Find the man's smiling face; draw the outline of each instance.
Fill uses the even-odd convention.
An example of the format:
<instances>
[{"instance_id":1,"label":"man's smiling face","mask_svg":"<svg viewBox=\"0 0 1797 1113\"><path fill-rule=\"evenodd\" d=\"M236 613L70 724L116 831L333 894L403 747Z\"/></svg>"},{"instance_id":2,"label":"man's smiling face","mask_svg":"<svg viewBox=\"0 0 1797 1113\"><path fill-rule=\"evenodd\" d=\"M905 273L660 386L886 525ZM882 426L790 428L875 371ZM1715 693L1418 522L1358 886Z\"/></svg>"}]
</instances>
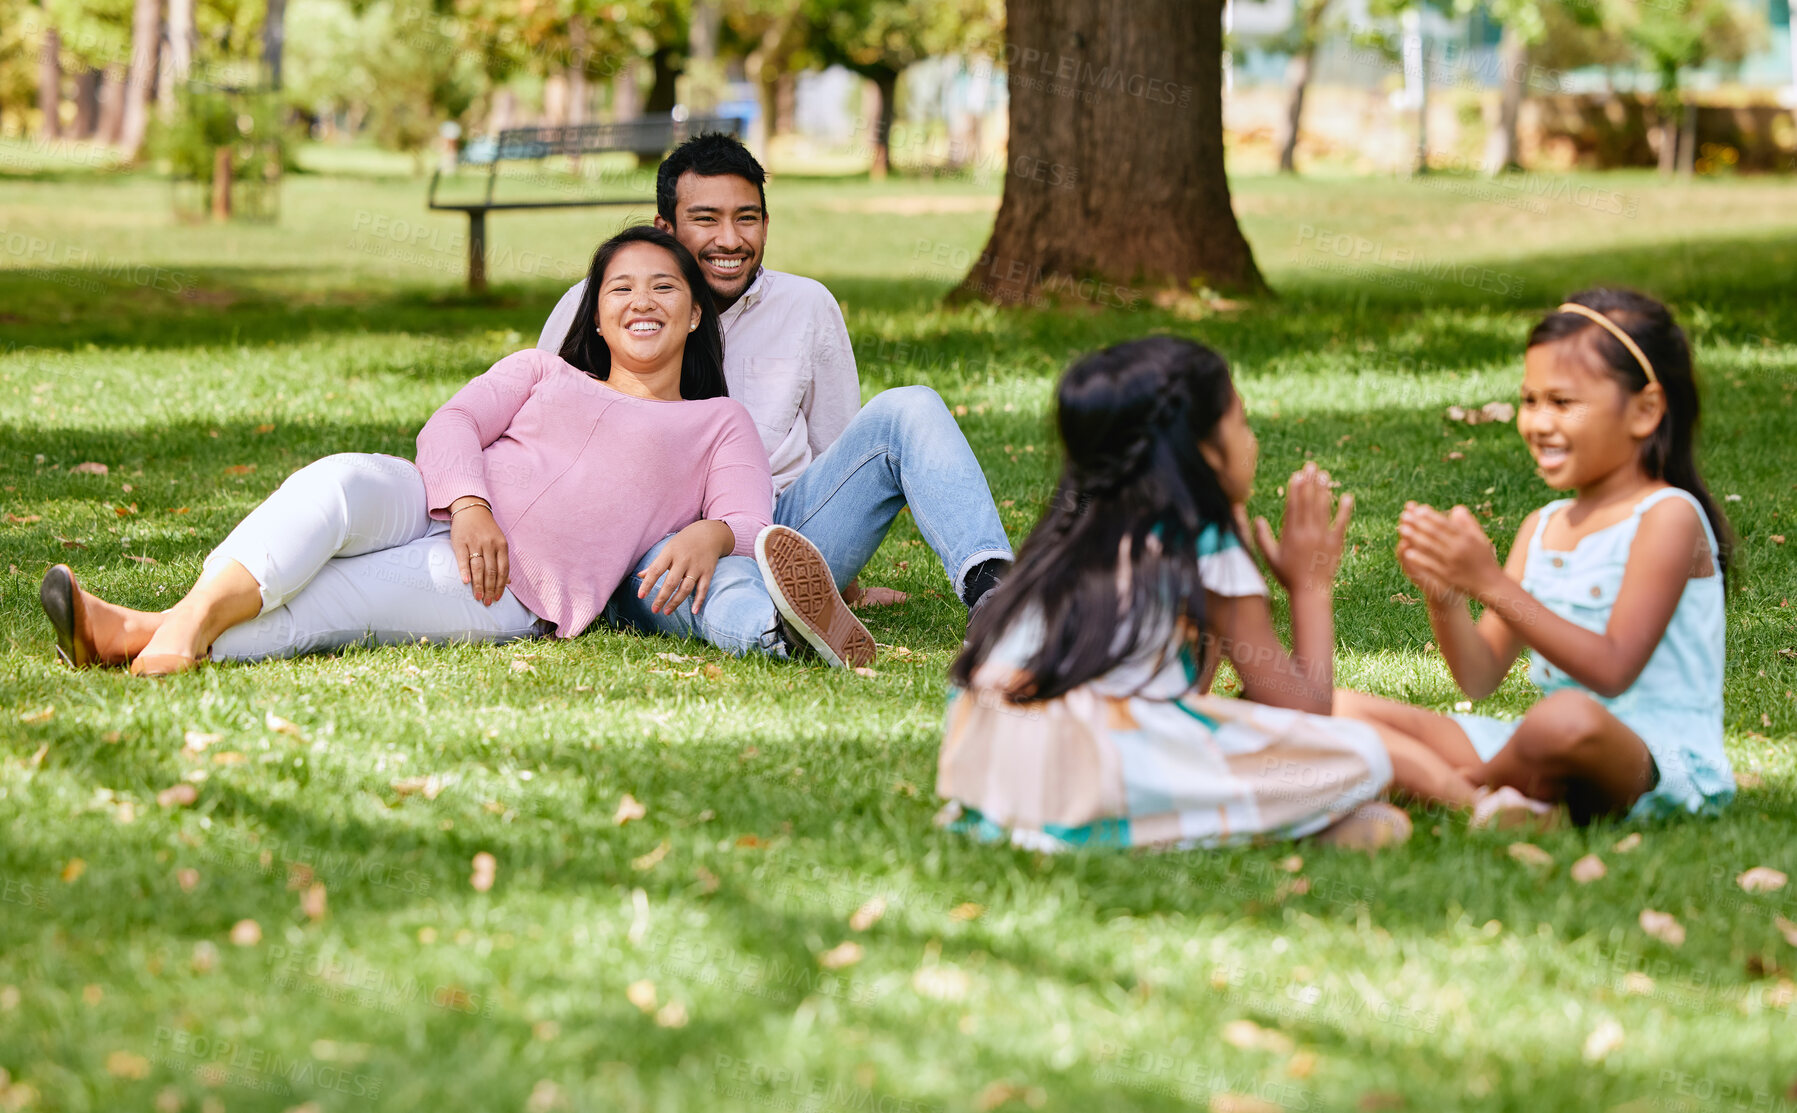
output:
<instances>
[{"instance_id":1,"label":"man's smiling face","mask_svg":"<svg viewBox=\"0 0 1797 1113\"><path fill-rule=\"evenodd\" d=\"M697 258L720 310L734 303L749 286L763 258L768 222L757 185L734 174L705 176L689 170L676 181L676 222L671 226L658 215L656 225L675 235Z\"/></svg>"}]
</instances>

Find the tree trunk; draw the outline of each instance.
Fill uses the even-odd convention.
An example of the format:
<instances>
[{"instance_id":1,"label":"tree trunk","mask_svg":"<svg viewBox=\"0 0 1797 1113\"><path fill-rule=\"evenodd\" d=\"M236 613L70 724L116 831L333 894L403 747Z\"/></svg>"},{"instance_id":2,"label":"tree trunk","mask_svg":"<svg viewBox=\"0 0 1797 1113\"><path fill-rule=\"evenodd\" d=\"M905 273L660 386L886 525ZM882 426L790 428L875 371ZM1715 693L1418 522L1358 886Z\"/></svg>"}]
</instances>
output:
<instances>
[{"instance_id":1,"label":"tree trunk","mask_svg":"<svg viewBox=\"0 0 1797 1113\"><path fill-rule=\"evenodd\" d=\"M722 96L723 74L718 58L718 38L721 26L722 11L718 0L692 0L689 36L689 50L686 71L692 115L711 115Z\"/></svg>"},{"instance_id":2,"label":"tree trunk","mask_svg":"<svg viewBox=\"0 0 1797 1113\"><path fill-rule=\"evenodd\" d=\"M612 120L621 122L635 120L642 114L642 96L637 75L638 63L636 59L631 59L622 65L612 79Z\"/></svg>"},{"instance_id":3,"label":"tree trunk","mask_svg":"<svg viewBox=\"0 0 1797 1113\"><path fill-rule=\"evenodd\" d=\"M267 8L263 30L262 59L270 90L278 91L282 88L283 75L285 0L267 0Z\"/></svg>"},{"instance_id":4,"label":"tree trunk","mask_svg":"<svg viewBox=\"0 0 1797 1113\"><path fill-rule=\"evenodd\" d=\"M132 37L132 52L125 92L124 109L119 136L120 156L127 165L136 161L146 136L149 122L149 102L156 83L156 73L160 56L162 15L160 0L135 0Z\"/></svg>"},{"instance_id":5,"label":"tree trunk","mask_svg":"<svg viewBox=\"0 0 1797 1113\"><path fill-rule=\"evenodd\" d=\"M790 72L782 72L775 80L773 130L775 134L789 134L796 130L796 75Z\"/></svg>"},{"instance_id":6,"label":"tree trunk","mask_svg":"<svg viewBox=\"0 0 1797 1113\"><path fill-rule=\"evenodd\" d=\"M643 110L650 115L670 113L677 103L676 83L680 72L672 47L660 46L650 55L653 72L652 84Z\"/></svg>"},{"instance_id":7,"label":"tree trunk","mask_svg":"<svg viewBox=\"0 0 1797 1113\"><path fill-rule=\"evenodd\" d=\"M1689 178L1694 176L1697 147L1697 124L1698 108L1695 100L1687 100L1683 107L1682 122L1679 131L1678 170L1682 177Z\"/></svg>"},{"instance_id":8,"label":"tree trunk","mask_svg":"<svg viewBox=\"0 0 1797 1113\"><path fill-rule=\"evenodd\" d=\"M1315 42L1305 44L1293 56L1288 66L1289 100L1279 139L1280 155L1278 168L1281 173L1295 174L1295 150L1299 137L1303 105L1314 62Z\"/></svg>"},{"instance_id":9,"label":"tree trunk","mask_svg":"<svg viewBox=\"0 0 1797 1113\"><path fill-rule=\"evenodd\" d=\"M866 113L872 124L871 159L869 173L872 180L883 180L888 176L890 169L890 144L895 113L896 85L900 73L889 67L880 67L869 72L878 107Z\"/></svg>"},{"instance_id":10,"label":"tree trunk","mask_svg":"<svg viewBox=\"0 0 1797 1113\"><path fill-rule=\"evenodd\" d=\"M588 62L588 40L587 27L581 18L577 17L570 23L570 64L566 70L566 78L568 105L567 111L568 123L575 126L584 125L588 119L588 102L590 97L586 74ZM571 160L577 165L578 157Z\"/></svg>"},{"instance_id":11,"label":"tree trunk","mask_svg":"<svg viewBox=\"0 0 1797 1113\"><path fill-rule=\"evenodd\" d=\"M114 64L106 68L100 86L98 102L99 111L94 138L98 142L114 146L118 141L123 118L126 95L126 70L122 65Z\"/></svg>"},{"instance_id":12,"label":"tree trunk","mask_svg":"<svg viewBox=\"0 0 1797 1113\"><path fill-rule=\"evenodd\" d=\"M1505 25L1502 29L1498 51L1501 74L1500 94L1496 122L1487 140L1483 169L1487 174L1495 176L1520 167L1517 129L1520 110L1527 86L1528 46L1511 25Z\"/></svg>"},{"instance_id":13,"label":"tree trunk","mask_svg":"<svg viewBox=\"0 0 1797 1113\"><path fill-rule=\"evenodd\" d=\"M176 111L176 98L190 77L195 46L194 0L168 0L166 19L167 48L159 96L160 106L166 114Z\"/></svg>"},{"instance_id":14,"label":"tree trunk","mask_svg":"<svg viewBox=\"0 0 1797 1113\"><path fill-rule=\"evenodd\" d=\"M76 138L88 139L93 137L100 113L100 92L101 74L99 70L87 66L76 72L74 86L75 117L71 133Z\"/></svg>"},{"instance_id":15,"label":"tree trunk","mask_svg":"<svg viewBox=\"0 0 1797 1113\"><path fill-rule=\"evenodd\" d=\"M1106 0L1007 0L1006 56L1010 61L1010 142L1003 196L989 242L953 296L1017 305L1057 291L1109 306L1132 304L1136 283L1184 285L1195 279L1224 289L1257 291L1266 288L1232 210L1224 162L1222 107L1222 0L1138 0L1124 9Z\"/></svg>"},{"instance_id":16,"label":"tree trunk","mask_svg":"<svg viewBox=\"0 0 1797 1113\"><path fill-rule=\"evenodd\" d=\"M61 135L60 119L62 71L60 61L61 37L55 28L46 29L40 51L38 81L38 105L42 117L40 131L43 139L56 139Z\"/></svg>"},{"instance_id":17,"label":"tree trunk","mask_svg":"<svg viewBox=\"0 0 1797 1113\"><path fill-rule=\"evenodd\" d=\"M211 215L213 220L220 222L229 221L231 214L232 166L230 149L226 146L214 150L214 170L211 185Z\"/></svg>"}]
</instances>

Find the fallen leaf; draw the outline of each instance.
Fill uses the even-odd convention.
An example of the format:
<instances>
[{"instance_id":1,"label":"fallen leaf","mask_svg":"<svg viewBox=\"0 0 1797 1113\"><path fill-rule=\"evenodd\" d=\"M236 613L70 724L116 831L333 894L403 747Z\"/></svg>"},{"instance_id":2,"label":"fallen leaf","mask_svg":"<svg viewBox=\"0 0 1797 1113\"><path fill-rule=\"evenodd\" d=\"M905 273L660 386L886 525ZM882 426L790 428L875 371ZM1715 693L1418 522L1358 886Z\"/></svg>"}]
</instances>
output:
<instances>
[{"instance_id":1,"label":"fallen leaf","mask_svg":"<svg viewBox=\"0 0 1797 1113\"><path fill-rule=\"evenodd\" d=\"M921 995L935 1000L946 1001L961 1000L969 989L970 980L964 972L952 966L932 965L918 968L912 979L913 988Z\"/></svg>"},{"instance_id":2,"label":"fallen leaf","mask_svg":"<svg viewBox=\"0 0 1797 1113\"><path fill-rule=\"evenodd\" d=\"M271 711L265 711L265 727L270 731L292 737L300 741L305 741L305 737L299 725L278 715Z\"/></svg>"},{"instance_id":3,"label":"fallen leaf","mask_svg":"<svg viewBox=\"0 0 1797 1113\"><path fill-rule=\"evenodd\" d=\"M976 903L968 902L961 904L950 910L949 915L952 919L960 921L971 921L977 919L983 914L984 907Z\"/></svg>"},{"instance_id":4,"label":"fallen leaf","mask_svg":"<svg viewBox=\"0 0 1797 1113\"><path fill-rule=\"evenodd\" d=\"M316 921L321 920L326 916L327 892L324 884L315 882L307 888L301 899L300 906L302 912L311 920Z\"/></svg>"},{"instance_id":5,"label":"fallen leaf","mask_svg":"<svg viewBox=\"0 0 1797 1113\"><path fill-rule=\"evenodd\" d=\"M133 503L126 506L121 506L115 505L114 510L116 516L121 517L136 515L138 512L137 504Z\"/></svg>"},{"instance_id":6,"label":"fallen leaf","mask_svg":"<svg viewBox=\"0 0 1797 1113\"><path fill-rule=\"evenodd\" d=\"M975 1098L974 1107L977 1113L988 1113L1012 1102L1019 1102L1033 1109L1040 1108L1046 1101L1046 1092L1040 1087L1015 1084L1007 1080L997 1080L987 1084Z\"/></svg>"},{"instance_id":7,"label":"fallen leaf","mask_svg":"<svg viewBox=\"0 0 1797 1113\"><path fill-rule=\"evenodd\" d=\"M644 818L646 814L646 807L637 801L632 794L626 793L621 798L614 815L614 825L621 826L633 820Z\"/></svg>"},{"instance_id":8,"label":"fallen leaf","mask_svg":"<svg viewBox=\"0 0 1797 1113\"><path fill-rule=\"evenodd\" d=\"M1671 946L1681 946L1685 940L1686 934L1684 928L1673 915L1645 908L1639 915L1639 923L1643 930L1651 936Z\"/></svg>"},{"instance_id":9,"label":"fallen leaf","mask_svg":"<svg viewBox=\"0 0 1797 1113\"><path fill-rule=\"evenodd\" d=\"M109 471L109 466L103 463L89 461L78 464L69 469L70 474L85 474L101 476L107 475Z\"/></svg>"},{"instance_id":10,"label":"fallen leaf","mask_svg":"<svg viewBox=\"0 0 1797 1113\"><path fill-rule=\"evenodd\" d=\"M71 883L77 880L86 872L87 864L83 859L76 857L66 863L60 875L64 882Z\"/></svg>"},{"instance_id":11,"label":"fallen leaf","mask_svg":"<svg viewBox=\"0 0 1797 1113\"><path fill-rule=\"evenodd\" d=\"M1623 1045L1626 1036L1621 1025L1613 1019L1606 1018L1597 1025L1589 1035L1583 1046L1583 1058L1589 1062L1599 1062Z\"/></svg>"},{"instance_id":12,"label":"fallen leaf","mask_svg":"<svg viewBox=\"0 0 1797 1113\"><path fill-rule=\"evenodd\" d=\"M444 786L442 778L435 774L390 780L390 788L401 798L421 793L428 801L434 801L440 794Z\"/></svg>"},{"instance_id":13,"label":"fallen leaf","mask_svg":"<svg viewBox=\"0 0 1797 1113\"><path fill-rule=\"evenodd\" d=\"M1786 874L1778 870L1763 866L1750 868L1737 877L1737 883L1745 891L1751 893L1763 893L1776 891L1785 887L1789 880Z\"/></svg>"},{"instance_id":14,"label":"fallen leaf","mask_svg":"<svg viewBox=\"0 0 1797 1113\"><path fill-rule=\"evenodd\" d=\"M1232 1046L1245 1050L1261 1050L1288 1055L1296 1048L1289 1036L1276 1030L1264 1028L1249 1019L1238 1019L1226 1023L1222 1030L1223 1040Z\"/></svg>"},{"instance_id":15,"label":"fallen leaf","mask_svg":"<svg viewBox=\"0 0 1797 1113\"><path fill-rule=\"evenodd\" d=\"M472 860L472 871L469 884L478 892L486 892L491 889L496 879L497 860L491 853L484 851L476 853Z\"/></svg>"},{"instance_id":16,"label":"fallen leaf","mask_svg":"<svg viewBox=\"0 0 1797 1113\"><path fill-rule=\"evenodd\" d=\"M697 866L695 870L695 875L699 880L700 889L701 893L709 894L717 891L720 885L720 879L711 871L703 866Z\"/></svg>"},{"instance_id":17,"label":"fallen leaf","mask_svg":"<svg viewBox=\"0 0 1797 1113\"><path fill-rule=\"evenodd\" d=\"M229 475L246 475L252 473L257 469L257 465L253 464L238 464L227 466L224 470L224 474Z\"/></svg>"},{"instance_id":18,"label":"fallen leaf","mask_svg":"<svg viewBox=\"0 0 1797 1113\"><path fill-rule=\"evenodd\" d=\"M1604 877L1607 872L1606 864L1595 854L1589 854L1575 861L1570 870L1570 876L1577 883L1588 884Z\"/></svg>"},{"instance_id":19,"label":"fallen leaf","mask_svg":"<svg viewBox=\"0 0 1797 1113\"><path fill-rule=\"evenodd\" d=\"M1525 842L1511 843L1507 851L1512 858L1527 865L1540 867L1552 865L1554 860L1551 854L1535 844Z\"/></svg>"},{"instance_id":20,"label":"fallen leaf","mask_svg":"<svg viewBox=\"0 0 1797 1113\"><path fill-rule=\"evenodd\" d=\"M510 671L517 673L530 673L536 671L533 665L524 659L514 657L510 664Z\"/></svg>"},{"instance_id":21,"label":"fallen leaf","mask_svg":"<svg viewBox=\"0 0 1797 1113\"><path fill-rule=\"evenodd\" d=\"M276 427L271 423L265 423L258 425L253 432L258 435L264 435L273 432Z\"/></svg>"},{"instance_id":22,"label":"fallen leaf","mask_svg":"<svg viewBox=\"0 0 1797 1113\"><path fill-rule=\"evenodd\" d=\"M1640 832L1632 832L1621 839L1613 845L1613 850L1618 853L1629 853L1641 845L1643 838Z\"/></svg>"},{"instance_id":23,"label":"fallen leaf","mask_svg":"<svg viewBox=\"0 0 1797 1113\"><path fill-rule=\"evenodd\" d=\"M125 554L126 558L138 563L148 565L158 565L159 561L151 557L133 554Z\"/></svg>"},{"instance_id":24,"label":"fallen leaf","mask_svg":"<svg viewBox=\"0 0 1797 1113\"><path fill-rule=\"evenodd\" d=\"M1785 544L1786 540L1785 535L1779 534L1770 535L1770 539L1776 544L1781 545Z\"/></svg>"},{"instance_id":25,"label":"fallen leaf","mask_svg":"<svg viewBox=\"0 0 1797 1113\"><path fill-rule=\"evenodd\" d=\"M176 875L177 883L184 892L191 892L199 883L201 878L197 869L189 868L181 868Z\"/></svg>"},{"instance_id":26,"label":"fallen leaf","mask_svg":"<svg viewBox=\"0 0 1797 1113\"><path fill-rule=\"evenodd\" d=\"M247 918L237 922L232 928L229 935L230 941L238 947L249 947L257 945L261 941L262 931L259 924L256 920Z\"/></svg>"},{"instance_id":27,"label":"fallen leaf","mask_svg":"<svg viewBox=\"0 0 1797 1113\"><path fill-rule=\"evenodd\" d=\"M677 664L700 660L700 657L682 655L670 652L662 652L655 654L657 659Z\"/></svg>"},{"instance_id":28,"label":"fallen leaf","mask_svg":"<svg viewBox=\"0 0 1797 1113\"><path fill-rule=\"evenodd\" d=\"M216 967L219 956L219 951L215 944L208 940L202 940L195 943L190 961L190 965L195 972L201 974L208 973Z\"/></svg>"},{"instance_id":29,"label":"fallen leaf","mask_svg":"<svg viewBox=\"0 0 1797 1113\"><path fill-rule=\"evenodd\" d=\"M1752 771L1736 771L1734 777L1737 787L1744 790L1759 789L1763 784L1763 779L1759 773Z\"/></svg>"},{"instance_id":30,"label":"fallen leaf","mask_svg":"<svg viewBox=\"0 0 1797 1113\"><path fill-rule=\"evenodd\" d=\"M671 846L667 840L663 840L657 847L643 855L631 861L632 868L640 872L652 869L669 853Z\"/></svg>"},{"instance_id":31,"label":"fallen leaf","mask_svg":"<svg viewBox=\"0 0 1797 1113\"><path fill-rule=\"evenodd\" d=\"M634 982L626 988L626 996L630 1003L645 1013L650 1012L656 1008L657 1002L657 992L655 984L649 980L645 979Z\"/></svg>"},{"instance_id":32,"label":"fallen leaf","mask_svg":"<svg viewBox=\"0 0 1797 1113\"><path fill-rule=\"evenodd\" d=\"M1797 923L1780 916L1775 916L1774 921L1776 926L1786 942L1793 946L1797 946Z\"/></svg>"},{"instance_id":33,"label":"fallen leaf","mask_svg":"<svg viewBox=\"0 0 1797 1113\"><path fill-rule=\"evenodd\" d=\"M1655 988L1655 983L1651 976L1639 971L1630 971L1623 976L1622 986L1625 993L1632 996L1644 996L1652 994Z\"/></svg>"},{"instance_id":34,"label":"fallen leaf","mask_svg":"<svg viewBox=\"0 0 1797 1113\"><path fill-rule=\"evenodd\" d=\"M879 675L877 671L868 667L856 667L852 670L856 675L867 678L871 678Z\"/></svg>"},{"instance_id":35,"label":"fallen leaf","mask_svg":"<svg viewBox=\"0 0 1797 1113\"><path fill-rule=\"evenodd\" d=\"M676 1029L685 1027L689 1021L687 1010L681 1002L671 1001L655 1013L655 1022L660 1028Z\"/></svg>"},{"instance_id":36,"label":"fallen leaf","mask_svg":"<svg viewBox=\"0 0 1797 1113\"><path fill-rule=\"evenodd\" d=\"M81 540L62 537L61 535L56 535L56 539L60 542L65 549L76 550L86 550L87 546Z\"/></svg>"},{"instance_id":37,"label":"fallen leaf","mask_svg":"<svg viewBox=\"0 0 1797 1113\"><path fill-rule=\"evenodd\" d=\"M1286 1074L1290 1077L1301 1079L1307 1078L1314 1074L1320 1058L1314 1052L1307 1050L1299 1050L1292 1055L1286 1065Z\"/></svg>"},{"instance_id":38,"label":"fallen leaf","mask_svg":"<svg viewBox=\"0 0 1797 1113\"><path fill-rule=\"evenodd\" d=\"M147 1078L150 1071L150 1062L145 1056L128 1051L118 1050L110 1053L105 1062L106 1072L115 1077L136 1080Z\"/></svg>"},{"instance_id":39,"label":"fallen leaf","mask_svg":"<svg viewBox=\"0 0 1797 1113\"><path fill-rule=\"evenodd\" d=\"M718 665L714 663L705 665L703 671L707 679L716 680L721 679L724 675L723 669Z\"/></svg>"},{"instance_id":40,"label":"fallen leaf","mask_svg":"<svg viewBox=\"0 0 1797 1113\"><path fill-rule=\"evenodd\" d=\"M39 710L24 712L19 715L19 720L24 723L33 723L45 721L55 717L55 708L52 704Z\"/></svg>"},{"instance_id":41,"label":"fallen leaf","mask_svg":"<svg viewBox=\"0 0 1797 1113\"><path fill-rule=\"evenodd\" d=\"M852 941L846 941L817 956L819 964L826 969L833 970L845 968L860 962L864 954L864 949L860 944Z\"/></svg>"},{"instance_id":42,"label":"fallen leaf","mask_svg":"<svg viewBox=\"0 0 1797 1113\"><path fill-rule=\"evenodd\" d=\"M734 847L741 849L756 849L763 848L768 844L755 834L744 834L735 840Z\"/></svg>"},{"instance_id":43,"label":"fallen leaf","mask_svg":"<svg viewBox=\"0 0 1797 1113\"><path fill-rule=\"evenodd\" d=\"M1279 870L1290 873L1298 873L1303 869L1304 859L1298 855L1292 855L1277 862Z\"/></svg>"},{"instance_id":44,"label":"fallen leaf","mask_svg":"<svg viewBox=\"0 0 1797 1113\"><path fill-rule=\"evenodd\" d=\"M6 521L13 524L32 524L42 520L41 515L32 514L32 515L19 516L8 513L4 516Z\"/></svg>"},{"instance_id":45,"label":"fallen leaf","mask_svg":"<svg viewBox=\"0 0 1797 1113\"><path fill-rule=\"evenodd\" d=\"M192 783L180 782L159 792L157 796L157 803L162 807L186 807L196 803L198 794L197 789Z\"/></svg>"},{"instance_id":46,"label":"fallen leaf","mask_svg":"<svg viewBox=\"0 0 1797 1113\"><path fill-rule=\"evenodd\" d=\"M1387 1091L1369 1091L1361 1096L1357 1104L1357 1109L1362 1113L1382 1113L1382 1111L1400 1109L1405 1106L1405 1098L1400 1094Z\"/></svg>"},{"instance_id":47,"label":"fallen leaf","mask_svg":"<svg viewBox=\"0 0 1797 1113\"><path fill-rule=\"evenodd\" d=\"M864 932L872 928L882 917L886 909L886 901L881 897L875 896L864 903L850 916L849 925L855 932Z\"/></svg>"},{"instance_id":48,"label":"fallen leaf","mask_svg":"<svg viewBox=\"0 0 1797 1113\"><path fill-rule=\"evenodd\" d=\"M196 754L204 751L208 746L222 741L223 735L214 733L206 733L191 730L184 732L183 751Z\"/></svg>"},{"instance_id":49,"label":"fallen leaf","mask_svg":"<svg viewBox=\"0 0 1797 1113\"><path fill-rule=\"evenodd\" d=\"M245 763L249 759L243 754L236 751L222 751L213 755L213 763L217 765L232 765Z\"/></svg>"}]
</instances>

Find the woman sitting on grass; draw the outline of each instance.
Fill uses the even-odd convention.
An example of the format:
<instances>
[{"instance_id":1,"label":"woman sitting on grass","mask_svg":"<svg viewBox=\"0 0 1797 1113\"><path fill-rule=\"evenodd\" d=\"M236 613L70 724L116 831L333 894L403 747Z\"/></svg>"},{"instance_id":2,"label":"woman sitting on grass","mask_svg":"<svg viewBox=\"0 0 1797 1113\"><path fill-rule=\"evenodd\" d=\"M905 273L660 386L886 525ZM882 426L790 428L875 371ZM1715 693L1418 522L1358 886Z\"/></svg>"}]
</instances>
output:
<instances>
[{"instance_id":1,"label":"woman sitting on grass","mask_svg":"<svg viewBox=\"0 0 1797 1113\"><path fill-rule=\"evenodd\" d=\"M1295 654L1284 651L1272 626L1265 584L1240 538L1259 450L1223 358L1195 342L1156 336L1108 348L1075 362L1058 388L1058 421L1066 463L1052 501L993 600L978 612L952 677L962 689L950 702L937 782L949 823L984 838L1047 849L1081 845L1205 845L1319 833L1347 845L1374 847L1408 837L1409 818L1388 804L1372 803L1393 779L1412 792L1412 746L1387 748L1375 727L1330 716L1333 682L1332 588L1353 503L1347 496L1331 521L1330 477L1309 463L1289 480L1281 542L1262 518L1255 523L1256 543L1290 597ZM1204 695L1219 657L1226 655L1243 681L1245 699Z\"/></svg>"},{"instance_id":2,"label":"woman sitting on grass","mask_svg":"<svg viewBox=\"0 0 1797 1113\"><path fill-rule=\"evenodd\" d=\"M678 530L646 577L643 592L660 582L655 606L702 602L712 571L724 554L748 555L771 518L771 478L759 437L746 409L725 397L721 337L709 289L692 255L673 236L645 226L627 229L600 246L594 257L578 320L593 324L570 337L560 356L532 349L509 355L457 392L420 430L417 463L378 454L339 454L302 468L245 518L207 558L199 582L170 610L150 614L108 603L82 590L66 565L50 569L39 595L57 635L59 653L71 666L128 665L134 675L158 676L185 671L206 658L246 661L324 651L354 643L394 644L419 640L493 642L550 634L568 638L582 633L646 550Z\"/></svg>"},{"instance_id":3,"label":"woman sitting on grass","mask_svg":"<svg viewBox=\"0 0 1797 1113\"><path fill-rule=\"evenodd\" d=\"M1528 342L1517 425L1550 488L1575 493L1527 516L1502 566L1476 518L1462 505L1446 513L1411 502L1400 518L1398 556L1404 571L1426 594L1436 642L1462 691L1475 700L1495 692L1524 648L1530 650L1532 679L1545 695L1518 722L1472 715L1448 716L1352 692L1338 695L1338 711L1413 737L1431 752L1442 783L1458 782L1457 802L1475 805L1475 821L1507 823L1549 813L1562 801L1578 823L1600 816L1653 816L1717 811L1734 796L1734 782L1721 737L1727 523L1698 473L1692 452L1700 408L1689 347L1666 307L1638 293L1594 289L1575 296L1535 326ZM1468 614L1469 597L1485 607L1477 623Z\"/></svg>"}]
</instances>

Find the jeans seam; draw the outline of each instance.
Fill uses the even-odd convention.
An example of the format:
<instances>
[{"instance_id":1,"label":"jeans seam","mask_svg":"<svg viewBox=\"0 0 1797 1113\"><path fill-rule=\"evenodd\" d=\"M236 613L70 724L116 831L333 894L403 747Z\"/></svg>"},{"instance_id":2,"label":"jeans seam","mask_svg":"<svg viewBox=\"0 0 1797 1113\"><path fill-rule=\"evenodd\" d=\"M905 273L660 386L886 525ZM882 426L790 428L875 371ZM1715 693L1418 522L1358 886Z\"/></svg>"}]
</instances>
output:
<instances>
[{"instance_id":1,"label":"jeans seam","mask_svg":"<svg viewBox=\"0 0 1797 1113\"><path fill-rule=\"evenodd\" d=\"M851 467L846 469L838 483L823 496L817 500L803 520L790 527L802 533L805 525L809 523L823 507L835 497L862 468L884 456L889 458L893 453L891 444L887 442L870 451Z\"/></svg>"}]
</instances>

